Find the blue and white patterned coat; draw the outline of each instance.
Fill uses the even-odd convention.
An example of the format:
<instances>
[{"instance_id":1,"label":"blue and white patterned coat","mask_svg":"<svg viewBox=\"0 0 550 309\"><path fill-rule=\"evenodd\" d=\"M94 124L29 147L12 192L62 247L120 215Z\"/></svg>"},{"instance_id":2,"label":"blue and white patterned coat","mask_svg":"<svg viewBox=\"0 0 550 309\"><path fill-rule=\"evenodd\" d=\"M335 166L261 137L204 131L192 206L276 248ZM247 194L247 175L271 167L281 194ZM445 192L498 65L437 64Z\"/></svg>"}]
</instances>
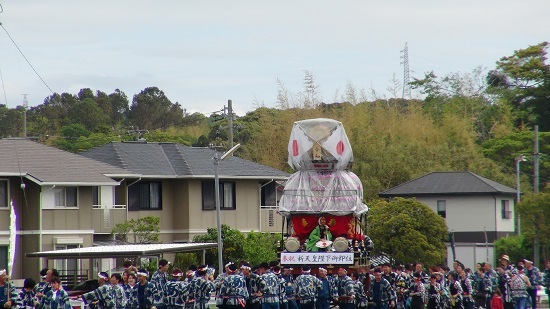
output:
<instances>
[{"instance_id":1,"label":"blue and white patterned coat","mask_svg":"<svg viewBox=\"0 0 550 309\"><path fill-rule=\"evenodd\" d=\"M115 309L115 301L113 297L112 291L112 287L107 284L103 284L103 285L92 291L82 295L82 298L86 303L97 302L97 307L100 309Z\"/></svg>"},{"instance_id":2,"label":"blue and white patterned coat","mask_svg":"<svg viewBox=\"0 0 550 309\"><path fill-rule=\"evenodd\" d=\"M118 309L126 308L127 299L125 293L123 286L119 285L113 285L111 291L112 297L115 303L115 308Z\"/></svg>"},{"instance_id":3,"label":"blue and white patterned coat","mask_svg":"<svg viewBox=\"0 0 550 309\"><path fill-rule=\"evenodd\" d=\"M302 274L296 278L295 284L296 288L296 294L299 299L301 303L307 303L315 301L317 294L318 289L322 289L322 283L317 277L307 274Z\"/></svg>"},{"instance_id":4,"label":"blue and white patterned coat","mask_svg":"<svg viewBox=\"0 0 550 309\"><path fill-rule=\"evenodd\" d=\"M355 294L354 282L353 281L349 276L345 276L341 277L337 277L339 278L335 282L338 293L339 301L341 303L352 303L354 302L353 298Z\"/></svg>"},{"instance_id":5,"label":"blue and white patterned coat","mask_svg":"<svg viewBox=\"0 0 550 309\"><path fill-rule=\"evenodd\" d=\"M238 274L232 274L225 277L221 284L220 291L220 297L224 299L226 305L239 305L246 304L247 299L249 298L249 294L247 288L245 279L242 275Z\"/></svg>"},{"instance_id":6,"label":"blue and white patterned coat","mask_svg":"<svg viewBox=\"0 0 550 309\"><path fill-rule=\"evenodd\" d=\"M35 291L33 290L29 291L25 291L25 289L22 289L19 294L17 300L17 308L21 309L28 308L38 308L38 302Z\"/></svg>"},{"instance_id":7,"label":"blue and white patterned coat","mask_svg":"<svg viewBox=\"0 0 550 309\"><path fill-rule=\"evenodd\" d=\"M123 286L126 300L126 308L131 309L135 309L139 308L138 293L138 286L137 284L133 286L133 287L127 284Z\"/></svg>"},{"instance_id":8,"label":"blue and white patterned coat","mask_svg":"<svg viewBox=\"0 0 550 309\"><path fill-rule=\"evenodd\" d=\"M195 308L201 309L205 307L210 299L211 294L215 289L214 283L205 279L204 277L199 277L194 287L193 291L195 303Z\"/></svg>"},{"instance_id":9,"label":"blue and white patterned coat","mask_svg":"<svg viewBox=\"0 0 550 309\"><path fill-rule=\"evenodd\" d=\"M159 270L156 270L151 277L150 282L154 284L156 288L158 294L157 296L158 304L165 304L166 290L167 277L166 273L163 272Z\"/></svg>"},{"instance_id":10,"label":"blue and white patterned coat","mask_svg":"<svg viewBox=\"0 0 550 309\"><path fill-rule=\"evenodd\" d=\"M280 303L281 289L280 281L277 275L270 271L268 271L260 276L260 290L263 294L263 298L262 303Z\"/></svg>"},{"instance_id":11,"label":"blue and white patterned coat","mask_svg":"<svg viewBox=\"0 0 550 309\"><path fill-rule=\"evenodd\" d=\"M166 296L165 300L167 306L172 307L183 307L185 304L186 298L188 294L188 289L189 283L184 281L171 280L166 283Z\"/></svg>"},{"instance_id":12,"label":"blue and white patterned coat","mask_svg":"<svg viewBox=\"0 0 550 309\"><path fill-rule=\"evenodd\" d=\"M68 295L66 291L62 289L57 290L59 291L54 291L50 289L47 294L42 297L40 307L43 309L72 309Z\"/></svg>"},{"instance_id":13,"label":"blue and white patterned coat","mask_svg":"<svg viewBox=\"0 0 550 309\"><path fill-rule=\"evenodd\" d=\"M365 291L365 287L363 283L359 280L355 280L354 282L353 280L354 285L354 289L356 306L358 308L365 308L368 306L368 302L367 295Z\"/></svg>"}]
</instances>

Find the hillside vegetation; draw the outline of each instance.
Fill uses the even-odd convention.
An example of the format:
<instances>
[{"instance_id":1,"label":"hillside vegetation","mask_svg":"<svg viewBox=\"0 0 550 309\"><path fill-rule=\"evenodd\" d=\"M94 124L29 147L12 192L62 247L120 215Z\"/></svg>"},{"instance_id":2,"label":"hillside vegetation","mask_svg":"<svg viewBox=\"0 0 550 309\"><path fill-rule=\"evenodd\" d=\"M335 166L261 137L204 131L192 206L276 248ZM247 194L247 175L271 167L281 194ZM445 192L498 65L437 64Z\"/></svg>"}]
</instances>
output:
<instances>
[{"instance_id":1,"label":"hillside vegetation","mask_svg":"<svg viewBox=\"0 0 550 309\"><path fill-rule=\"evenodd\" d=\"M376 98L366 99L362 92L350 84L341 98L336 103L323 103L319 98L319 88L312 73L306 71L303 92L293 96L282 83L278 83L279 94L274 100L273 108L261 106L234 120L234 141L242 144L238 156L292 173L287 164L287 145L293 122L302 119L324 117L338 120L343 123L354 151L353 170L363 182L366 199L375 198L378 192L433 171L470 171L510 186L515 187L515 159L524 154L528 161L521 165L521 178L523 192L532 189L533 127L538 124L539 130L541 188L550 180L550 90L550 67L546 59L548 43L544 42L518 51L497 61L494 69L488 71L478 68L468 73L460 72L439 77L433 72L427 72L422 78L414 80L410 85L423 94L424 99ZM129 99L125 93L118 89L109 94L99 90L83 89L77 94L61 93L47 97L43 103L27 111L27 135L41 142L77 153L110 142L143 138L149 141L171 141L191 146L206 147L212 144L228 144L227 116L219 115L190 114L178 102L172 103L158 87L148 87ZM23 125L23 106L11 109L0 104L0 137L21 136Z\"/></svg>"}]
</instances>

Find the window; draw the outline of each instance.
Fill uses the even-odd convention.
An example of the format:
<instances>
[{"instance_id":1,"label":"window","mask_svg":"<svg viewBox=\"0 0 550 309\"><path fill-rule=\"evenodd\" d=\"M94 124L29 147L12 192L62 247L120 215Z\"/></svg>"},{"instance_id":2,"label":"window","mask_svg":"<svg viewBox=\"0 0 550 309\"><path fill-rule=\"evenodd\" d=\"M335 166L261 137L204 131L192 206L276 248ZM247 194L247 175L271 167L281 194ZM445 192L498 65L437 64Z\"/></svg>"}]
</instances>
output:
<instances>
[{"instance_id":1,"label":"window","mask_svg":"<svg viewBox=\"0 0 550 309\"><path fill-rule=\"evenodd\" d=\"M162 189L161 182L149 181L151 182L140 182L128 187L128 210L162 210L162 205L161 201Z\"/></svg>"},{"instance_id":2,"label":"window","mask_svg":"<svg viewBox=\"0 0 550 309\"><path fill-rule=\"evenodd\" d=\"M277 189L278 184L274 181L271 181L271 182L261 186L261 206L277 206L280 199L280 196L278 196Z\"/></svg>"},{"instance_id":3,"label":"window","mask_svg":"<svg viewBox=\"0 0 550 309\"><path fill-rule=\"evenodd\" d=\"M0 207L8 207L9 202L8 199L8 180L4 179L0 180Z\"/></svg>"},{"instance_id":4,"label":"window","mask_svg":"<svg viewBox=\"0 0 550 309\"><path fill-rule=\"evenodd\" d=\"M60 187L54 189L54 206L59 207L77 207L77 187Z\"/></svg>"},{"instance_id":5,"label":"window","mask_svg":"<svg viewBox=\"0 0 550 309\"><path fill-rule=\"evenodd\" d=\"M0 246L0 269L7 269L8 251L8 246Z\"/></svg>"},{"instance_id":6,"label":"window","mask_svg":"<svg viewBox=\"0 0 550 309\"><path fill-rule=\"evenodd\" d=\"M512 211L510 209L509 200L501 200L501 213L502 219L511 219L512 215Z\"/></svg>"},{"instance_id":7,"label":"window","mask_svg":"<svg viewBox=\"0 0 550 309\"><path fill-rule=\"evenodd\" d=\"M93 205L100 205L101 199L101 188L97 186L93 186L95 187L92 187L92 191Z\"/></svg>"},{"instance_id":8,"label":"window","mask_svg":"<svg viewBox=\"0 0 550 309\"><path fill-rule=\"evenodd\" d=\"M437 212L442 218L446 218L446 201L444 200L438 200L437 203Z\"/></svg>"},{"instance_id":9,"label":"window","mask_svg":"<svg viewBox=\"0 0 550 309\"><path fill-rule=\"evenodd\" d=\"M55 259L55 269L60 270L61 274L64 275L74 276L78 274L79 263L77 259ZM66 244L68 245L60 244L55 244L55 250L62 250L78 248L81 246L77 244Z\"/></svg>"},{"instance_id":10,"label":"window","mask_svg":"<svg viewBox=\"0 0 550 309\"><path fill-rule=\"evenodd\" d=\"M219 192L220 196L220 209L228 209L232 210L236 209L235 190L235 182L226 182L220 181L220 188ZM203 210L216 210L215 191L215 185L214 181L202 181L202 192Z\"/></svg>"}]
</instances>

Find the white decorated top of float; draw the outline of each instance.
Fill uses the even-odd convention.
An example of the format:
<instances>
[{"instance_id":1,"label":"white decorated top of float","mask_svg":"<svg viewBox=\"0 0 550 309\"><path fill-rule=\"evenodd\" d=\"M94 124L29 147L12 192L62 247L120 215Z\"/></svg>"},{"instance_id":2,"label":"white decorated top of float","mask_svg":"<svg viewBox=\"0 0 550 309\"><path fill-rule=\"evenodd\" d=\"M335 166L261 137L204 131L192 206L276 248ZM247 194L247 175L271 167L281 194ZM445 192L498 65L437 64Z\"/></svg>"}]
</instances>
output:
<instances>
[{"instance_id":1,"label":"white decorated top of float","mask_svg":"<svg viewBox=\"0 0 550 309\"><path fill-rule=\"evenodd\" d=\"M304 170L344 170L349 169L353 160L353 154L351 146L341 122L332 119L324 118L317 118L298 121L295 121L291 134L288 146L288 163L295 171Z\"/></svg>"},{"instance_id":2,"label":"white decorated top of float","mask_svg":"<svg viewBox=\"0 0 550 309\"><path fill-rule=\"evenodd\" d=\"M279 213L284 216L289 216L292 214L330 214L339 216L352 214L358 216L367 212L368 208L363 202L363 188L360 179L353 172L345 170L326 171L314 170L308 170L304 171L299 171L291 175L286 183L279 205Z\"/></svg>"}]
</instances>

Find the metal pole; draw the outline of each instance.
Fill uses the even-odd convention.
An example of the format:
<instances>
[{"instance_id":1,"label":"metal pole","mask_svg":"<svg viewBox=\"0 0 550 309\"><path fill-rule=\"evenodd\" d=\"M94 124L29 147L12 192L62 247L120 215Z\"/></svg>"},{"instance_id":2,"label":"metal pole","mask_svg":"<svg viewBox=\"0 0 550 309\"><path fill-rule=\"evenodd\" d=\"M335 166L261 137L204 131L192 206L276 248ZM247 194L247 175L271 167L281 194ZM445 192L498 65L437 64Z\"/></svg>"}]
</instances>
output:
<instances>
[{"instance_id":1,"label":"metal pole","mask_svg":"<svg viewBox=\"0 0 550 309\"><path fill-rule=\"evenodd\" d=\"M219 163L218 151L217 150L214 159L213 158L215 169L215 202L216 206L217 224L218 259L219 274L222 274L224 269L223 264L223 259L222 255L223 249L222 236L221 225L220 202L220 196L219 191L220 189L218 167Z\"/></svg>"},{"instance_id":2,"label":"metal pole","mask_svg":"<svg viewBox=\"0 0 550 309\"><path fill-rule=\"evenodd\" d=\"M517 188L516 197L516 205L520 202L521 198L520 181L520 163L526 160L523 154L516 158L516 184ZM521 220L521 216L518 212L517 219L518 217L518 225L517 223L518 229L518 235L522 234L521 233L521 225L520 218Z\"/></svg>"},{"instance_id":3,"label":"metal pole","mask_svg":"<svg viewBox=\"0 0 550 309\"><path fill-rule=\"evenodd\" d=\"M534 169L533 176L534 176L533 181L534 179L533 188L533 193L539 193L539 148L538 129L538 125L534 125L534 141L533 162L533 171Z\"/></svg>"},{"instance_id":4,"label":"metal pole","mask_svg":"<svg viewBox=\"0 0 550 309\"><path fill-rule=\"evenodd\" d=\"M228 132L229 144L229 148L232 148L233 146L233 115L232 100L228 100Z\"/></svg>"},{"instance_id":5,"label":"metal pole","mask_svg":"<svg viewBox=\"0 0 550 309\"><path fill-rule=\"evenodd\" d=\"M533 193L538 195L539 191L539 148L538 129L538 125L534 125L534 151L533 155L534 183ZM533 241L534 253L534 265L535 267L539 266L539 254L540 250L539 245L540 240L539 238L537 226L535 224L534 229L534 237Z\"/></svg>"}]
</instances>

